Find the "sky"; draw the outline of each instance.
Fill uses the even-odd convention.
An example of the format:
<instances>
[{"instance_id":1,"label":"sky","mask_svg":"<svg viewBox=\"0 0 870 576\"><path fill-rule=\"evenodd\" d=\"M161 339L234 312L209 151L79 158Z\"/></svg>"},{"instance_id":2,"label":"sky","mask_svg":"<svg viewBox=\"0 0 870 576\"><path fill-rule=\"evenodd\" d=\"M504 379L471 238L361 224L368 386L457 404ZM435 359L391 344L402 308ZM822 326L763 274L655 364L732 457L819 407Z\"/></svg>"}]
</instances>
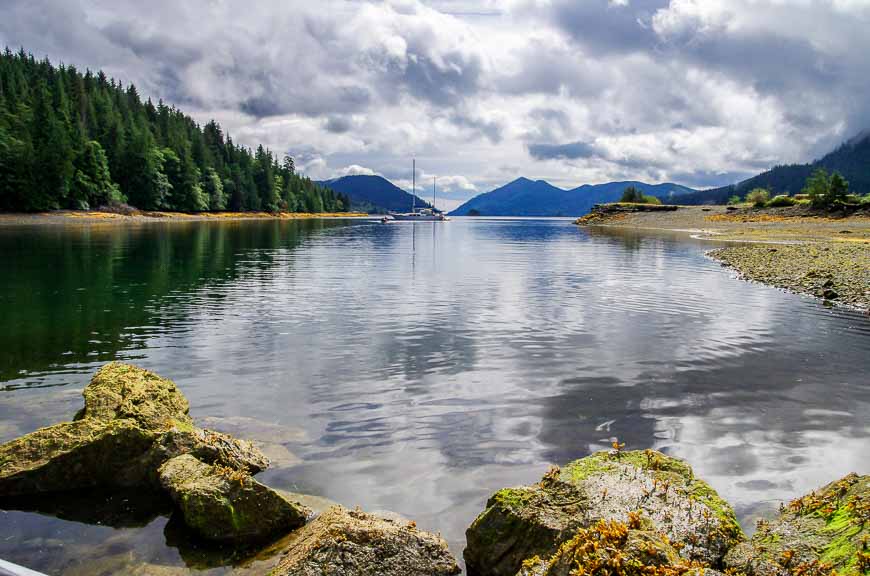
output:
<instances>
[{"instance_id":1,"label":"sky","mask_svg":"<svg viewBox=\"0 0 870 576\"><path fill-rule=\"evenodd\" d=\"M417 158L417 177L428 189L437 175L441 208L453 208L463 200L523 176L565 187L619 180L677 183L700 188L733 183L777 164L811 161L870 127L870 0L394 0L379 2L340 0L150 0L2 0L0 43L60 62L97 70L138 87L140 94L178 106L203 124L214 117L237 142L252 147L262 143L280 154L292 154L300 170L316 180L351 174L379 174L410 190L411 158Z\"/></svg>"}]
</instances>

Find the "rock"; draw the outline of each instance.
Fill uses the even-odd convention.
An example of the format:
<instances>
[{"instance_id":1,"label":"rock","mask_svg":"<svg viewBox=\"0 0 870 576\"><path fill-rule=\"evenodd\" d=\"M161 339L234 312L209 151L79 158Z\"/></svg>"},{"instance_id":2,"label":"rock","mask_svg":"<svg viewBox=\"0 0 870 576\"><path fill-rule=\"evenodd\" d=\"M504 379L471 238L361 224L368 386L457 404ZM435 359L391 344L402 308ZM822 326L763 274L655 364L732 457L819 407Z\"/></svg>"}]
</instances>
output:
<instances>
[{"instance_id":1,"label":"rock","mask_svg":"<svg viewBox=\"0 0 870 576\"><path fill-rule=\"evenodd\" d=\"M248 473L256 473L268 467L270 461L252 444L223 434L195 428L188 414L188 402L173 383L141 368L112 362L100 369L82 392L86 405L76 416L75 420L43 428L0 446L0 496L20 496L97 487L124 488L140 486L159 487L157 469L167 460L189 452L206 463L214 463Z\"/></svg>"},{"instance_id":2,"label":"rock","mask_svg":"<svg viewBox=\"0 0 870 576\"><path fill-rule=\"evenodd\" d=\"M246 473L218 465L205 464L189 454L171 459L162 465L159 472L161 485L169 493L181 512L186 525L206 539L239 543L257 542L288 531L303 525L310 514L309 510L300 504L289 501L273 490L259 483Z\"/></svg>"},{"instance_id":3,"label":"rock","mask_svg":"<svg viewBox=\"0 0 870 576\"><path fill-rule=\"evenodd\" d=\"M83 392L85 407L74 419L79 420L88 418L93 420L106 421L121 419L131 419L137 421L144 428L156 431L165 431L175 427L183 428L192 426L187 400L172 381L161 377L149 371L127 364L112 362L102 367L94 376Z\"/></svg>"},{"instance_id":4,"label":"rock","mask_svg":"<svg viewBox=\"0 0 870 576\"><path fill-rule=\"evenodd\" d=\"M217 464L251 474L255 474L269 467L270 461L262 452L250 442L237 439L225 434L191 427L183 430L172 429L158 437L148 453L148 466L156 472L165 461L181 455L188 454L207 464Z\"/></svg>"},{"instance_id":5,"label":"rock","mask_svg":"<svg viewBox=\"0 0 870 576\"><path fill-rule=\"evenodd\" d=\"M146 473L139 464L155 440L155 434L139 426L136 421L128 419L103 422L87 419L74 422L62 423L37 430L0 446L0 496L11 496L60 491L99 486L134 486L147 482Z\"/></svg>"},{"instance_id":6,"label":"rock","mask_svg":"<svg viewBox=\"0 0 870 576\"><path fill-rule=\"evenodd\" d=\"M663 573L655 570L659 567L686 568L685 563L666 537L656 532L642 529L639 522L626 524L621 522L600 520L596 525L587 529L579 529L573 537L562 545L547 561L536 556L523 562L517 576L575 576L577 566L582 566L587 574L603 573L630 576L641 576Z\"/></svg>"},{"instance_id":7,"label":"rock","mask_svg":"<svg viewBox=\"0 0 870 576\"><path fill-rule=\"evenodd\" d=\"M469 575L485 575L514 576L524 560L536 556L546 557L553 553L561 543L571 538L576 531L587 523L585 511L587 504L585 494L571 484L559 482L549 485L546 490L539 485L529 487L509 488L500 490L490 497L483 513L478 516L466 532L467 546L463 553Z\"/></svg>"},{"instance_id":8,"label":"rock","mask_svg":"<svg viewBox=\"0 0 870 576\"><path fill-rule=\"evenodd\" d=\"M523 560L534 556L547 557L553 554L561 544L574 536L578 529L593 526L599 519L627 522L630 512L638 512L650 522L650 528L667 536L685 559L699 561L717 568L726 551L744 538L732 509L709 485L693 476L691 468L683 462L654 451L599 452L572 463L560 470L554 467L538 485L500 490L489 499L487 506L466 532L467 544L464 555L469 574L480 576L515 576Z\"/></svg>"},{"instance_id":9,"label":"rock","mask_svg":"<svg viewBox=\"0 0 870 576\"><path fill-rule=\"evenodd\" d=\"M840 576L867 574L870 568L870 477L851 474L840 480L832 483L819 490L794 501L782 509L778 517L769 522L760 521L756 532L750 540L731 549L725 558L725 565L749 576L783 576L800 573L810 574L835 571Z\"/></svg>"},{"instance_id":10,"label":"rock","mask_svg":"<svg viewBox=\"0 0 870 576\"><path fill-rule=\"evenodd\" d=\"M439 536L416 529L413 523L401 523L358 511L353 511L335 506L293 534L284 558L269 576L364 576L376 574L380 576L444 576L458 574L462 571L449 553L446 542Z\"/></svg>"}]
</instances>

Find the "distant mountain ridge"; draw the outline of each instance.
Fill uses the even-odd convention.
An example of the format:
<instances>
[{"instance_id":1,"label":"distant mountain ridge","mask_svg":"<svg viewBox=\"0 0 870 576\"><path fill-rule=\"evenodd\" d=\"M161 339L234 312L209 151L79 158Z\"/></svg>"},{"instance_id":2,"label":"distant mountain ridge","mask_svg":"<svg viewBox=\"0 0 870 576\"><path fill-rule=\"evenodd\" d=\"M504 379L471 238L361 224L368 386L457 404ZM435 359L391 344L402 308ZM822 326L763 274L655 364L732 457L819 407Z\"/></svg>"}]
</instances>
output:
<instances>
[{"instance_id":1,"label":"distant mountain ridge","mask_svg":"<svg viewBox=\"0 0 870 576\"><path fill-rule=\"evenodd\" d=\"M527 178L521 177L501 187L473 198L452 211L451 215L463 216L470 213L488 216L578 216L588 213L594 204L617 201L627 186L634 186L646 194L667 200L698 192L693 189L673 183L651 184L635 181L612 182L594 185L587 184L568 190L557 187L543 180L534 181Z\"/></svg>"},{"instance_id":2,"label":"distant mountain ridge","mask_svg":"<svg viewBox=\"0 0 870 576\"><path fill-rule=\"evenodd\" d=\"M352 211L375 213L385 213L390 211L409 212L414 204L418 208L430 207L429 203L417 196L414 203L412 195L381 176L373 175L350 175L334 179L318 182L321 186L331 189L335 192L345 194L350 198Z\"/></svg>"}]
</instances>

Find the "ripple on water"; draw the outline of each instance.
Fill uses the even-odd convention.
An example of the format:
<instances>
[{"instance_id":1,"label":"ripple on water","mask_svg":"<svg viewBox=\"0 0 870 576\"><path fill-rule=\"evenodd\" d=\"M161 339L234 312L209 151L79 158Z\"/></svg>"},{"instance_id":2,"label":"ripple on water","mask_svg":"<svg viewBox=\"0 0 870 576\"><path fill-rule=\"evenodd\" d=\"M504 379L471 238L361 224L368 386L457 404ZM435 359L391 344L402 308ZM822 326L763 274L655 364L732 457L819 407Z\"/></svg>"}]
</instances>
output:
<instances>
[{"instance_id":1,"label":"ripple on water","mask_svg":"<svg viewBox=\"0 0 870 576\"><path fill-rule=\"evenodd\" d=\"M615 435L632 448L654 447L685 458L749 519L775 501L787 499L853 470L866 473L870 415L870 320L849 312L827 310L812 300L739 280L703 255L709 243L626 233L581 231L564 220L455 220L445 225L372 225L360 222L258 222L145 228L133 234L118 229L84 236L81 231L0 233L0 250L10 274L0 293L0 313L9 328L0 334L0 440L71 416L81 404L80 390L98 365L111 359L129 359L176 380L191 401L191 413L209 426L258 441L280 456L281 466L263 474L263 480L279 488L320 495L353 507L393 510L445 535L458 555L464 544L464 530L495 488L536 481L551 463L563 463L608 445ZM112 532L108 546L106 528L16 510L4 514L7 537L0 542L0 556L50 571L82 557L157 563L174 568L193 561L160 517L145 526Z\"/></svg>"}]
</instances>

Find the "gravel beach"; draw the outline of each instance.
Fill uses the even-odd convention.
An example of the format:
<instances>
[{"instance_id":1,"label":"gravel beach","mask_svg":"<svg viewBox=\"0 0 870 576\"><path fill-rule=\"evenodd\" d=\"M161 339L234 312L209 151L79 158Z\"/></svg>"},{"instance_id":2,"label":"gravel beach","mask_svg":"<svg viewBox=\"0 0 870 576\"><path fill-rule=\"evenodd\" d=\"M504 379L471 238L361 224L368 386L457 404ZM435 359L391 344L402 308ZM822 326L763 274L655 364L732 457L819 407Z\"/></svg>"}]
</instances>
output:
<instances>
[{"instance_id":1,"label":"gravel beach","mask_svg":"<svg viewBox=\"0 0 870 576\"><path fill-rule=\"evenodd\" d=\"M792 291L818 297L829 303L870 311L870 215L866 212L845 216L820 214L803 207L760 209L746 207L730 210L723 206L691 206L668 212L652 212L593 214L578 220L578 225L653 230L681 231L703 239L729 242L728 246L712 250L708 253L711 257L736 270L744 279L761 282Z\"/></svg>"}]
</instances>

